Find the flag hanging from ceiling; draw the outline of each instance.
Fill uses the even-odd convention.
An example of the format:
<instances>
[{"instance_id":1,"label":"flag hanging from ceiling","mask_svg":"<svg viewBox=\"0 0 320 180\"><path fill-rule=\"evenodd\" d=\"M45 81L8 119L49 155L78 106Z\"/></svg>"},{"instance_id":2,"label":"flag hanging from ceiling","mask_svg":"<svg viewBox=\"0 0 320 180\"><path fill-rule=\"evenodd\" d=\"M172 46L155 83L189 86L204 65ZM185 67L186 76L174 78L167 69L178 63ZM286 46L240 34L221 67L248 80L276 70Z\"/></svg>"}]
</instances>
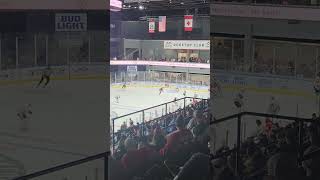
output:
<instances>
[{"instance_id":1,"label":"flag hanging from ceiling","mask_svg":"<svg viewBox=\"0 0 320 180\"><path fill-rule=\"evenodd\" d=\"M193 15L185 15L184 18L184 30L189 32L192 31L193 27Z\"/></svg>"},{"instance_id":2,"label":"flag hanging from ceiling","mask_svg":"<svg viewBox=\"0 0 320 180\"><path fill-rule=\"evenodd\" d=\"M159 16L159 27L158 28L159 32L166 32L166 16Z\"/></svg>"},{"instance_id":3,"label":"flag hanging from ceiling","mask_svg":"<svg viewBox=\"0 0 320 180\"><path fill-rule=\"evenodd\" d=\"M149 33L155 33L155 19L154 18L150 18L149 21Z\"/></svg>"}]
</instances>

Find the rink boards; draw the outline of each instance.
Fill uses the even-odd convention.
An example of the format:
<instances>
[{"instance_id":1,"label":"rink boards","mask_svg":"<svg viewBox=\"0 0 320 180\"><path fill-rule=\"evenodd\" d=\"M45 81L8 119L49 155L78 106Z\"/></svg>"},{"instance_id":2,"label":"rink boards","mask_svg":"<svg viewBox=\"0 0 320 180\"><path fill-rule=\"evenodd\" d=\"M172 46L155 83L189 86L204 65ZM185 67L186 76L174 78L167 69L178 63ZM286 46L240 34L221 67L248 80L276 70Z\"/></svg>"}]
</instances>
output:
<instances>
[{"instance_id":1,"label":"rink boards","mask_svg":"<svg viewBox=\"0 0 320 180\"><path fill-rule=\"evenodd\" d=\"M107 69L107 64L94 63L92 64L75 64L63 66L51 66L52 72L52 80L60 80L83 79L106 79ZM35 81L38 81L40 77L42 72L46 67L33 67L35 68L12 69L8 70L0 71L0 85L4 85L24 83Z\"/></svg>"},{"instance_id":2,"label":"rink boards","mask_svg":"<svg viewBox=\"0 0 320 180\"><path fill-rule=\"evenodd\" d=\"M135 81L137 82L133 82L126 84L127 88L138 88L136 87L145 88L164 88L164 91L170 92L175 92L178 87L179 89L179 91L190 90L188 91L203 93L208 92L209 86L191 85L187 84L173 83L167 83L170 86L166 87L165 86L166 83L152 82ZM111 84L112 88L119 89L119 88L121 89L124 83L113 83L115 84Z\"/></svg>"}]
</instances>

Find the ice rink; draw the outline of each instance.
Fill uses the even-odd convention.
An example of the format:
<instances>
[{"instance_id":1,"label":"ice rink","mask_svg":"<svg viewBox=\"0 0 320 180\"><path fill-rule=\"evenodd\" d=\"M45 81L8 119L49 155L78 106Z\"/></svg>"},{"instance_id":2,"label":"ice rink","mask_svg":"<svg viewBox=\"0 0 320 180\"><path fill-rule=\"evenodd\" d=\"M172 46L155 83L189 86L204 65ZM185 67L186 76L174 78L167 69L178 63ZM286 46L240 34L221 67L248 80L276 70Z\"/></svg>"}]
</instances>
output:
<instances>
[{"instance_id":1,"label":"ice rink","mask_svg":"<svg viewBox=\"0 0 320 180\"><path fill-rule=\"evenodd\" d=\"M53 80L48 88L34 88L36 82L18 82L11 85L0 85L0 112L1 116L0 137L0 163L3 155L10 157L18 164L22 165L24 170L28 173L79 159L86 156L106 151L107 144L106 129L109 120L107 114L109 101L106 80L101 78L82 80ZM184 89L188 96L192 97L196 93L201 98L209 98L208 87L194 86L179 84L172 84L159 96L159 89L164 84L140 82L128 84L126 89L122 89L120 84L112 84L110 102L111 114L119 116L170 101L176 98L182 98ZM271 95L275 96L281 107L279 114L310 118L313 112L318 112L318 107L316 99L311 90L309 96L302 96L291 94L260 92L245 90L244 111L266 112ZM213 99L213 112L217 118L234 114L238 112L233 103L233 97L237 90L225 88L222 95ZM69 169L63 172L48 177L38 178L45 180L62 179L64 173L69 175L71 170L83 173L73 173L78 175L69 179L84 179L84 174L90 178L102 173L103 161L98 161L90 164ZM30 118L29 131L25 132L20 132L20 123L17 117L17 110L26 103L31 103L33 113ZM229 121L224 124L219 124L215 129L217 144L224 144L227 130L230 137L235 137L236 129L236 121ZM246 117L244 121L246 125L246 136L250 136L255 130L254 121L259 118L252 118ZM162 107L145 114L147 119L163 115ZM228 143L231 147L234 139L229 138ZM119 102L116 102L116 96L120 96ZM117 128L122 122L118 121ZM175 90L179 86L179 93ZM140 119L140 114L135 118ZM125 117L123 120L128 121Z\"/></svg>"},{"instance_id":2,"label":"ice rink","mask_svg":"<svg viewBox=\"0 0 320 180\"><path fill-rule=\"evenodd\" d=\"M293 93L280 91L268 92L267 90L265 91L253 89L247 89L243 88L245 89L244 96L244 106L241 111L248 111L253 112L266 113L269 105L271 101L271 96L274 96L280 107L279 115L289 116L296 117L311 118L312 113L318 113L319 107L317 103L317 99L313 92L310 88L310 92L298 93ZM212 98L212 102L213 106L212 111L216 118L220 118L239 113L239 109L234 105L234 101L235 95L239 92L240 88L232 88L224 87L222 91L222 95ZM228 121L215 125L215 130L216 142L217 146L227 143L231 148L236 141L237 123L237 119L233 119ZM245 116L243 119L242 123L243 127L241 128L246 130L242 134L243 138L251 136L256 132L256 126L255 121L259 119L264 122L265 118L249 116ZM290 122L283 120L276 120L280 125L284 125ZM227 134L228 130L228 140L226 140Z\"/></svg>"},{"instance_id":3,"label":"ice rink","mask_svg":"<svg viewBox=\"0 0 320 180\"><path fill-rule=\"evenodd\" d=\"M11 157L10 163L21 164L27 173L41 170L68 162L80 159L87 156L107 151L107 146L106 129L108 121L106 108L109 100L106 88L107 86L105 79L92 79L88 80L53 80L47 88L35 88L35 82L18 82L11 85L0 85L0 112L1 116L0 137L0 157L3 155ZM74 174L74 176L68 175L69 179L85 179L85 173L92 180L96 171L102 175L103 161L97 161L92 163L68 169L59 173L55 173L49 176L44 176L38 179L48 180L46 179L63 179L63 173L68 174ZM17 112L20 107L27 103L31 104L33 113L29 120L29 131L25 132L20 132L20 122L17 117ZM70 173L70 171L84 172L82 173ZM101 170L94 170L99 167ZM105 124L105 126L100 125Z\"/></svg>"},{"instance_id":4,"label":"ice rink","mask_svg":"<svg viewBox=\"0 0 320 180\"><path fill-rule=\"evenodd\" d=\"M209 98L209 87L205 86L193 86L185 84L168 84L171 85L167 88L164 88L164 92L159 95L159 88L164 87L164 83L137 82L129 84L127 84L127 88L122 89L122 84L113 84L111 87L111 98L110 102L111 112L112 117L121 116L147 108L158 105L168 102L173 101L175 97L177 99L185 97L182 92L186 91L186 97L192 97L196 94L198 98L202 98L206 99ZM143 114L139 113L134 115L126 117L116 120L115 125L115 130L118 130L123 121L129 124L129 117L136 123L137 122L141 123L142 115ZM145 119L147 120L164 115L165 110L165 106L162 106L145 112ZM180 101L177 106L173 103L168 107L169 111L173 111L178 108L183 106L183 101ZM118 103L115 97L120 96ZM178 86L179 91L175 90Z\"/></svg>"}]
</instances>

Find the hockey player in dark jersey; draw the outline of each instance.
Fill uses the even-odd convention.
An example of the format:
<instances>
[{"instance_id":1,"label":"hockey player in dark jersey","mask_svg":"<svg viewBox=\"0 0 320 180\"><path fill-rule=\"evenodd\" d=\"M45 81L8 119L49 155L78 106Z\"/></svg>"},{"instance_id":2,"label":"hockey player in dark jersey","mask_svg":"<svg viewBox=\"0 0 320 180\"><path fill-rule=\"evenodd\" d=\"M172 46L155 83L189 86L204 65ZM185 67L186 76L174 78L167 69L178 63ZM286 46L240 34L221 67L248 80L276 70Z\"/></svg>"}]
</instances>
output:
<instances>
[{"instance_id":1,"label":"hockey player in dark jersey","mask_svg":"<svg viewBox=\"0 0 320 180\"><path fill-rule=\"evenodd\" d=\"M159 90L159 96L164 90L164 88L162 86Z\"/></svg>"},{"instance_id":2,"label":"hockey player in dark jersey","mask_svg":"<svg viewBox=\"0 0 320 180\"><path fill-rule=\"evenodd\" d=\"M51 70L50 66L49 66L44 70L43 70L40 81L39 82L37 86L37 88L41 85L44 80L46 80L45 84L43 86L44 89L49 83L50 82Z\"/></svg>"},{"instance_id":3,"label":"hockey player in dark jersey","mask_svg":"<svg viewBox=\"0 0 320 180\"><path fill-rule=\"evenodd\" d=\"M186 91L184 91L183 94L184 97L186 97Z\"/></svg>"}]
</instances>

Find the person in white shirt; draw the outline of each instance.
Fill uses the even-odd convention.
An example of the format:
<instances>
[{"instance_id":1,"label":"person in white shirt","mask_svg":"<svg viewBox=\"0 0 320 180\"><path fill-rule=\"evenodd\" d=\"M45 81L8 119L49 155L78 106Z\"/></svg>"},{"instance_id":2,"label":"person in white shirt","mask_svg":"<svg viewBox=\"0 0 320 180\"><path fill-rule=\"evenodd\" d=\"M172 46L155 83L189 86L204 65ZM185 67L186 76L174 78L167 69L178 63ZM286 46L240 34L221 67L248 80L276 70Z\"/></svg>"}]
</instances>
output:
<instances>
[{"instance_id":1,"label":"person in white shirt","mask_svg":"<svg viewBox=\"0 0 320 180\"><path fill-rule=\"evenodd\" d=\"M269 105L267 111L267 113L271 114L276 115L278 114L280 110L280 106L278 101L276 100L274 96L271 96L270 104Z\"/></svg>"}]
</instances>

